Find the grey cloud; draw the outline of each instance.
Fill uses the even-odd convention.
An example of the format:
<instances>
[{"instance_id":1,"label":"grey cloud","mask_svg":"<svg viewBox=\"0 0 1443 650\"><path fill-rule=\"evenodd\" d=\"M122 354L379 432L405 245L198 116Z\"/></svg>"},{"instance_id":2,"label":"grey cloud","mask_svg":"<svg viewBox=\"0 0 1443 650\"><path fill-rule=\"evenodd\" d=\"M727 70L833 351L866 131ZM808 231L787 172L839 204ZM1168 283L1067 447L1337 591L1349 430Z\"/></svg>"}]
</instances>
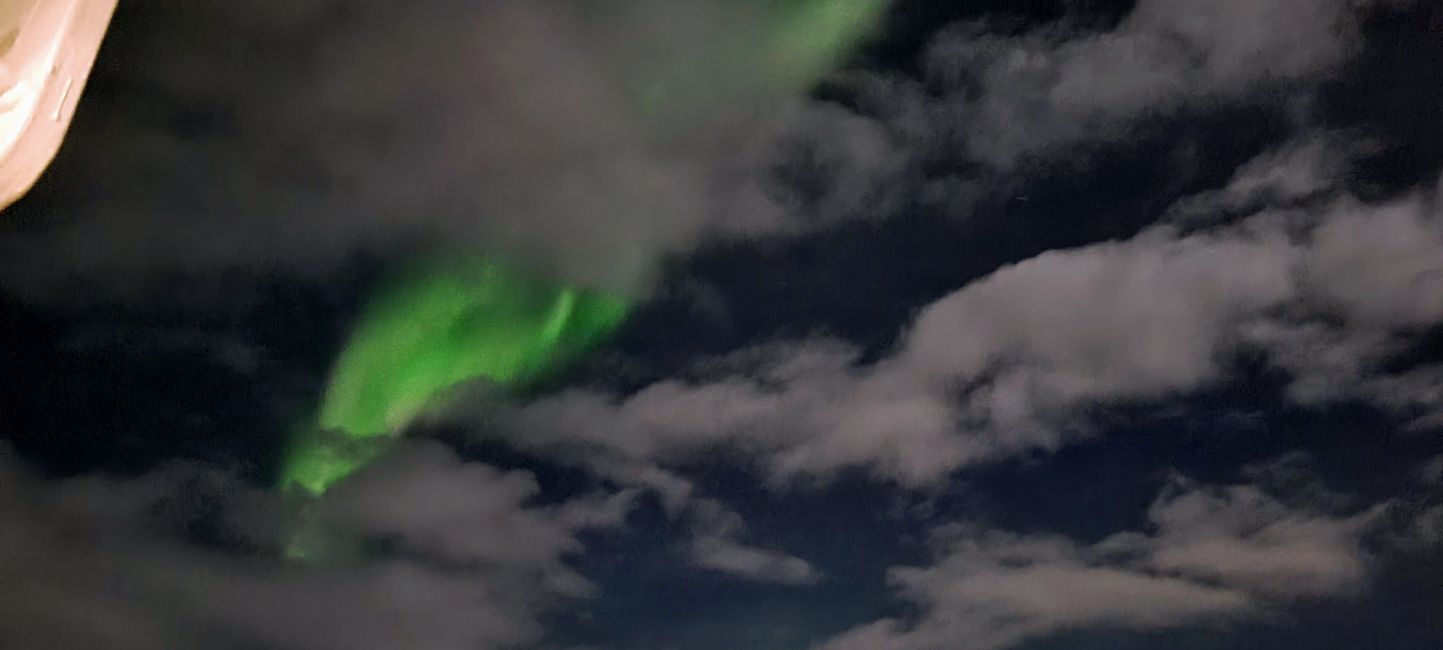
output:
<instances>
[{"instance_id":1,"label":"grey cloud","mask_svg":"<svg viewBox=\"0 0 1443 650\"><path fill-rule=\"evenodd\" d=\"M848 632L822 645L828 650L880 650L961 646L980 648L1007 648L1026 638L1089 625L1154 629L1199 622L1243 611L1251 602L1238 593L1167 577L1155 577L1113 568L1086 566L1062 540L1051 543L1058 548L1038 549L1045 541L995 536L949 558L944 564L926 569L893 570L891 580L928 613L915 628L896 620L883 620ZM999 546L1022 546L1060 557L1036 558L1000 552ZM1031 566L1019 570L1006 565L1020 562Z\"/></svg>"},{"instance_id":2,"label":"grey cloud","mask_svg":"<svg viewBox=\"0 0 1443 650\"><path fill-rule=\"evenodd\" d=\"M788 199L762 177L780 145L757 138L780 113L797 126L792 137L820 151L822 173L837 176L828 211L847 211L866 199L848 192L875 182L885 145L867 124L823 109L789 111L813 73L725 49L732 39L771 26L766 3L629 0L600 9L575 0L387 3L369 1L305 0L298 2L156 4L130 10L124 64L101 65L96 79L124 90L90 130L72 134L87 155L72 159L78 186L107 188L104 203L90 202L71 186L44 208L45 231L0 239L6 281L39 295L78 278L103 287L216 269L312 271L328 269L354 251L386 251L413 243L473 248L516 258L572 281L631 291L644 291L659 257L714 229L753 233L789 227ZM697 99L649 107L642 99L665 79Z\"/></svg>"},{"instance_id":3,"label":"grey cloud","mask_svg":"<svg viewBox=\"0 0 1443 650\"><path fill-rule=\"evenodd\" d=\"M1443 505L1435 505L1430 508L1426 508L1414 521L1413 529L1403 535L1402 543L1406 547L1421 547L1426 548L1443 544ZM1435 492L1438 486L1443 484L1443 455L1424 462L1415 469L1413 477L1418 493L1426 499Z\"/></svg>"},{"instance_id":4,"label":"grey cloud","mask_svg":"<svg viewBox=\"0 0 1443 650\"><path fill-rule=\"evenodd\" d=\"M1365 206L1346 201L1334 208L1334 213L1314 235L1314 253L1307 280L1322 300L1339 310L1357 325L1393 329L1425 327L1443 318L1443 241L1443 212L1436 196L1418 195L1381 206ZM1355 214L1356 218L1337 217Z\"/></svg>"},{"instance_id":5,"label":"grey cloud","mask_svg":"<svg viewBox=\"0 0 1443 650\"><path fill-rule=\"evenodd\" d=\"M695 540L692 547L692 559L696 566L758 582L788 585L808 585L816 583L819 578L812 566L802 559L775 552L739 544L730 540L708 537Z\"/></svg>"},{"instance_id":6,"label":"grey cloud","mask_svg":"<svg viewBox=\"0 0 1443 650\"><path fill-rule=\"evenodd\" d=\"M527 477L464 464L435 450L420 449L400 456L345 489L331 506L332 524L384 536L396 536L417 553L404 557L382 554L331 564L299 565L281 562L271 551L286 543L290 528L279 517L279 506L270 496L194 468L179 467L136 480L89 478L56 483L34 477L7 454L0 458L0 575L6 575L0 606L0 643L9 648L85 647L108 650L168 647L351 649L510 648L528 644L540 636L539 616L568 597L587 592L587 584L562 564L563 557L579 549L573 531L609 518L588 517L579 524L560 510L529 506L534 484ZM188 539L196 521L220 531L228 551Z\"/></svg>"},{"instance_id":7,"label":"grey cloud","mask_svg":"<svg viewBox=\"0 0 1443 650\"><path fill-rule=\"evenodd\" d=\"M1293 396L1306 403L1343 399L1360 399L1379 404L1424 427L1437 422L1443 391L1443 368L1431 364L1391 373L1382 369L1390 356L1407 350L1416 334L1443 321L1443 312L1436 308L1443 291L1443 215L1436 192L1418 192L1380 205L1364 205L1345 197L1333 202L1314 218L1317 224L1300 279L1305 313L1297 317L1258 323L1248 335L1269 350L1275 362L1294 375Z\"/></svg>"},{"instance_id":8,"label":"grey cloud","mask_svg":"<svg viewBox=\"0 0 1443 650\"><path fill-rule=\"evenodd\" d=\"M1418 468L1417 473L1418 478L1425 483L1443 483L1443 455L1429 461Z\"/></svg>"},{"instance_id":9,"label":"grey cloud","mask_svg":"<svg viewBox=\"0 0 1443 650\"><path fill-rule=\"evenodd\" d=\"M717 233L729 236L788 235L809 233L852 221L879 219L912 202L913 153L891 126L827 104L800 104L783 113L770 128L761 131L745 149L741 160L761 164L760 171L745 166L733 170L736 193L727 197L724 215L718 222Z\"/></svg>"},{"instance_id":10,"label":"grey cloud","mask_svg":"<svg viewBox=\"0 0 1443 650\"><path fill-rule=\"evenodd\" d=\"M583 549L573 533L585 528L610 527L622 522L631 502L626 494L566 503L557 510L527 506L540 495L540 486L528 472L503 473L483 464L465 463L440 446L428 445L389 456L325 496L319 516L348 535L398 538L408 550L462 565L490 567L488 578L497 589L507 585L545 584L553 592L579 596L591 594L593 586L565 565L562 559Z\"/></svg>"},{"instance_id":11,"label":"grey cloud","mask_svg":"<svg viewBox=\"0 0 1443 650\"><path fill-rule=\"evenodd\" d=\"M1306 0L1195 2L1147 0L1110 33L1081 33L1059 26L1009 38L964 30L938 42L929 58L930 74L944 92L934 98L903 82L887 80L881 120L870 120L822 106L796 106L793 71L746 82L734 61L718 65L715 43L755 27L765 14L754 3L627 1L601 13L574 2L379 3L307 0L293 3L198 3L181 12L162 4L136 10L137 21L157 26L150 39L129 43L126 65L101 66L98 78L143 96L123 94L91 131L74 134L87 151L75 185L107 188L104 206L74 192L46 206L50 229L0 240L0 272L12 288L51 298L79 281L118 292L175 274L223 269L324 271L356 251L390 250L414 244L465 246L516 257L567 279L631 291L645 290L659 256L689 247L697 238L806 230L892 211L905 200L946 203L957 209L1003 179L919 179L913 167L940 147L1001 170L1072 144L1123 139L1137 119L1190 106L1269 100L1290 88L1308 86L1338 67L1356 47L1355 3ZM727 100L679 103L674 114L646 114L635 100L688 56L698 59L707 81L681 80ZM789 184L788 168L800 168L805 180ZM122 128L134 135L124 142L109 136ZM152 114L161 99L171 115Z\"/></svg>"},{"instance_id":12,"label":"grey cloud","mask_svg":"<svg viewBox=\"0 0 1443 650\"><path fill-rule=\"evenodd\" d=\"M878 363L859 366L845 347L825 346L821 358L810 343L774 356L769 371L757 371L759 379L738 375L701 382L668 381L651 386L621 400L581 391L564 392L523 407L513 422L528 433L520 445L578 444L627 457L674 461L719 446L732 446L758 455L779 481L806 476L824 478L842 467L866 467L883 478L918 487L935 483L956 467L1012 453L1063 444L1056 425L1074 416L1074 408L1091 401L1156 398L1200 387L1218 375L1220 355L1230 342L1226 324L1284 302L1292 294L1292 245L1274 235L1235 235L1174 240L1157 233L1134 241L1047 255L998 272L926 308L896 353Z\"/></svg>"},{"instance_id":13,"label":"grey cloud","mask_svg":"<svg viewBox=\"0 0 1443 650\"><path fill-rule=\"evenodd\" d=\"M975 281L923 309L890 354L867 364L845 345L816 341L770 346L751 355L760 361L736 366L738 356L703 366L698 377L662 381L625 396L573 389L521 406L512 412L517 444L552 450L585 449L594 457L664 465L680 463L717 449L737 450L759 462L779 486L798 479L826 480L841 468L862 468L882 479L913 487L934 486L959 467L1035 450L1050 451L1089 435L1088 410L1098 405L1152 402L1198 390L1225 378L1230 361L1243 351L1259 351L1292 376L1291 396L1302 405L1341 400L1365 400L1425 427L1443 414L1443 369L1431 364L1391 374L1382 368L1389 356L1406 349L1417 333L1442 320L1443 278L1438 198L1429 190L1378 203L1363 203L1336 190L1306 205L1261 212L1229 226L1188 234L1164 224L1129 240L1045 253ZM1287 178L1302 160L1335 159L1307 140L1246 165L1236 178ZM1263 160L1283 166L1269 171Z\"/></svg>"},{"instance_id":14,"label":"grey cloud","mask_svg":"<svg viewBox=\"0 0 1443 650\"><path fill-rule=\"evenodd\" d=\"M1399 526L1391 535L1384 538L1398 550L1407 553L1431 553L1443 544L1443 508L1436 495L1438 486L1443 483L1443 456L1427 460L1414 468L1409 477L1410 490L1400 499L1403 503L1394 519Z\"/></svg>"},{"instance_id":15,"label":"grey cloud","mask_svg":"<svg viewBox=\"0 0 1443 650\"><path fill-rule=\"evenodd\" d=\"M1238 168L1223 188L1204 192L1182 199L1169 208L1166 220L1185 228L1207 226L1221 218L1250 214L1259 210L1295 206L1310 200L1331 198L1336 195L1352 163L1365 154L1376 151L1377 145L1359 134L1326 132L1303 136L1261 154Z\"/></svg>"},{"instance_id":16,"label":"grey cloud","mask_svg":"<svg viewBox=\"0 0 1443 650\"><path fill-rule=\"evenodd\" d=\"M695 504L693 518L696 531L690 545L690 558L696 566L751 581L795 586L815 584L821 579L820 574L805 560L777 552L745 545L740 540L746 532L742 518L719 503L711 500L700 500Z\"/></svg>"},{"instance_id":17,"label":"grey cloud","mask_svg":"<svg viewBox=\"0 0 1443 650\"><path fill-rule=\"evenodd\" d=\"M1295 598L1339 597L1366 585L1371 552L1363 545L1364 534L1377 522L1379 508L1348 516L1317 505L1287 506L1256 486L1204 487L1180 480L1160 495L1149 511L1147 531L1120 533L1091 545L1060 537L1016 534L964 526L941 529L937 561L927 566L893 568L889 578L899 596L919 609L915 620L884 619L847 632L819 646L828 650L897 650L945 647L1008 648L1027 640L1066 631L1101 627L1142 630L1226 624L1259 619Z\"/></svg>"},{"instance_id":18,"label":"grey cloud","mask_svg":"<svg viewBox=\"0 0 1443 650\"><path fill-rule=\"evenodd\" d=\"M639 493L636 489L624 489L611 494L599 493L567 502L556 511L558 521L569 528L575 530L617 529L624 526Z\"/></svg>"},{"instance_id":19,"label":"grey cloud","mask_svg":"<svg viewBox=\"0 0 1443 650\"><path fill-rule=\"evenodd\" d=\"M1254 486L1235 486L1218 489L1192 489L1156 502L1148 515L1157 530L1143 545L1151 548L1144 564L1163 573L1185 575L1276 598L1315 596L1346 593L1364 582L1368 558L1361 545L1361 536L1383 511L1381 507L1347 518L1329 518L1310 512L1296 512ZM1103 543L1128 548L1143 540L1124 536Z\"/></svg>"},{"instance_id":20,"label":"grey cloud","mask_svg":"<svg viewBox=\"0 0 1443 650\"><path fill-rule=\"evenodd\" d=\"M1210 107L1247 102L1276 102L1295 89L1304 89L1338 68L1359 45L1357 3L1313 0L1190 2L1183 0L1143 0L1112 32L1079 34L1061 25L1016 36L993 36L965 30L936 44L928 60L932 74L949 93L935 105L937 124L957 125L955 146L964 148L971 158L1003 170L1074 144L1125 139L1138 118L1172 114L1186 107Z\"/></svg>"},{"instance_id":21,"label":"grey cloud","mask_svg":"<svg viewBox=\"0 0 1443 650\"><path fill-rule=\"evenodd\" d=\"M1124 244L1104 244L1073 252L1048 253L1000 271L928 307L917 320L899 357L904 367L933 381L996 374L995 384L1025 389L1032 395L988 395L974 407L994 420L1020 421L1032 410L1024 400L1037 399L1069 402L1087 398L1156 396L1201 385L1217 373L1217 351L1227 343L1227 324L1282 302L1292 293L1293 247L1275 234L1242 233L1171 240L1160 231Z\"/></svg>"},{"instance_id":22,"label":"grey cloud","mask_svg":"<svg viewBox=\"0 0 1443 650\"><path fill-rule=\"evenodd\" d=\"M1438 506L1427 511L1417 520L1416 532L1419 539L1425 543L1434 545L1443 544L1443 506Z\"/></svg>"},{"instance_id":23,"label":"grey cloud","mask_svg":"<svg viewBox=\"0 0 1443 650\"><path fill-rule=\"evenodd\" d=\"M690 530L684 551L693 566L748 581L798 586L816 584L823 576L806 560L749 543L750 536L743 518L720 501L701 494L690 480L664 466L664 457L675 453L658 451L673 444L664 437L676 434L675 444L685 445L690 434L706 435L705 431L683 427L650 429L630 427L635 416L665 428L668 418L680 422L683 413L712 412L691 410L700 407L693 403L673 404L664 399L658 402L659 413L644 414L645 408L620 418L600 399L574 391L561 398L528 405L519 411L504 412L504 405L490 404L487 411L505 413L487 429L501 428L501 434L517 433L505 438L510 444L540 453L556 461L580 467L627 487L611 500L648 492L657 496L669 517L686 525ZM777 371L781 375L790 375L819 362L830 368L822 348L802 353L802 359ZM593 511L610 512L608 508L592 506ZM720 363L737 363L737 358ZM752 361L741 362L751 368Z\"/></svg>"},{"instance_id":24,"label":"grey cloud","mask_svg":"<svg viewBox=\"0 0 1443 650\"><path fill-rule=\"evenodd\" d=\"M955 443L940 434L950 431L951 411L929 395L907 395L851 367L853 353L844 347L823 345L824 357L815 357L815 345L803 344L758 369L761 381L739 375L696 383L668 381L652 385L624 399L582 390L571 390L521 406L504 419L514 444L592 463L609 458L626 463L678 462L713 448L735 447L768 459L779 482L809 471L829 472L839 465L875 463L893 476L918 484L926 483L953 462ZM825 439L828 432L836 432L836 439Z\"/></svg>"}]
</instances>

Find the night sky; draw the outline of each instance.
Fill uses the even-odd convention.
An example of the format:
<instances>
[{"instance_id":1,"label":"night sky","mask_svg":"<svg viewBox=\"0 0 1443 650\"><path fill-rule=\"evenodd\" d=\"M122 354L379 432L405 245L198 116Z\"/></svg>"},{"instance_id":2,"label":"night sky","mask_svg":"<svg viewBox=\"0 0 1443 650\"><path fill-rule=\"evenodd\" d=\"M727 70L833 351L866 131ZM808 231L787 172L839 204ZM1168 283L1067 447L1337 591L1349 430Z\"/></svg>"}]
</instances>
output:
<instances>
[{"instance_id":1,"label":"night sky","mask_svg":"<svg viewBox=\"0 0 1443 650\"><path fill-rule=\"evenodd\" d=\"M865 36L829 43L823 26L870 0L413 0L122 0L63 148L38 185L0 220L0 648L303 650L1088 650L1092 649L1417 650L1443 647L1443 9L1435 0L893 0ZM440 398L376 461L313 501L277 490L289 441L309 425L372 297L400 269L456 252L501 256L553 282L611 293L633 303L629 319L597 350L519 390L473 381ZM317 530L346 550L297 560L287 549Z\"/></svg>"}]
</instances>

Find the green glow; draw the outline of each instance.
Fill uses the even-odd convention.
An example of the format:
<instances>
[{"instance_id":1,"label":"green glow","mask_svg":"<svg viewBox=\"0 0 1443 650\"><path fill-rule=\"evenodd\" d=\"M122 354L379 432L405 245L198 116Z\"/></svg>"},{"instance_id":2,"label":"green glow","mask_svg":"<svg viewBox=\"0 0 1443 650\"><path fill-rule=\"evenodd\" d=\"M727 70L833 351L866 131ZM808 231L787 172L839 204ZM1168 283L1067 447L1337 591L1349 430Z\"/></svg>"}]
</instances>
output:
<instances>
[{"instance_id":1,"label":"green glow","mask_svg":"<svg viewBox=\"0 0 1443 650\"><path fill-rule=\"evenodd\" d=\"M856 45L857 41L868 35L887 10L890 0L812 0L784 6L786 14L781 17L780 28L772 40L773 58L791 66L791 74L797 82L810 83L833 66Z\"/></svg>"},{"instance_id":2,"label":"green glow","mask_svg":"<svg viewBox=\"0 0 1443 650\"><path fill-rule=\"evenodd\" d=\"M282 485L297 487L318 496L380 455L391 440L454 387L478 380L488 380L504 388L517 389L536 383L606 339L623 321L630 306L620 298L595 291L551 285L492 260L451 261L401 275L381 290L364 314L334 368L314 430L295 438L283 469Z\"/></svg>"},{"instance_id":3,"label":"green glow","mask_svg":"<svg viewBox=\"0 0 1443 650\"><path fill-rule=\"evenodd\" d=\"M605 338L626 314L626 305L618 299L600 293L550 286L488 260L444 270L413 275L386 289L370 309L339 360L320 415L320 426L361 438L391 435L403 428L441 393L461 383L483 378L511 387L527 384Z\"/></svg>"},{"instance_id":4,"label":"green glow","mask_svg":"<svg viewBox=\"0 0 1443 650\"><path fill-rule=\"evenodd\" d=\"M700 52L673 61L663 56L658 59L667 62L644 82L638 93L643 107L654 117L675 116L691 119L699 113L707 113L760 99L784 97L801 92L835 68L880 22L892 0L756 0L736 6L745 18L717 28L719 33L708 34L706 43L696 45Z\"/></svg>"},{"instance_id":5,"label":"green glow","mask_svg":"<svg viewBox=\"0 0 1443 650\"><path fill-rule=\"evenodd\" d=\"M354 438L342 432L311 427L293 439L286 458L282 474L282 486L286 488L295 487L312 496L319 496L336 483L358 471L380 456L389 445L389 440L384 438Z\"/></svg>"},{"instance_id":6,"label":"green glow","mask_svg":"<svg viewBox=\"0 0 1443 650\"><path fill-rule=\"evenodd\" d=\"M282 488L315 497L376 459L415 419L460 385L484 379L509 390L523 389L571 363L612 334L630 310L627 301L599 292L552 285L490 259L448 260L398 276L378 293L364 314L334 368L316 420L293 439L282 470ZM730 121L772 109L816 83L880 22L892 0L717 0L713 20L690 32L682 30L654 42L623 27L608 48L631 53L617 59L616 80L638 102L657 146L666 146L672 133L727 133ZM590 0L580 3L592 21L613 17L627 26L629 17L614 0ZM655 9L653 5L637 0L631 6Z\"/></svg>"}]
</instances>

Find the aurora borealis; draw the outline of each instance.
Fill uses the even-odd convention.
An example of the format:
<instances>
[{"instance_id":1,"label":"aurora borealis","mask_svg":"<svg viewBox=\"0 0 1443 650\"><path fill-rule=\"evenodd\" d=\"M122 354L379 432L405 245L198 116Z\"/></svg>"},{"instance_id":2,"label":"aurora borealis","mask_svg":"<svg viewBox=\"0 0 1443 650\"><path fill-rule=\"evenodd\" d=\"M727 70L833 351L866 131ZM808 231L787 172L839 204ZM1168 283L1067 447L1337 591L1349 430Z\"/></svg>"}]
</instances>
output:
<instances>
[{"instance_id":1,"label":"aurora borealis","mask_svg":"<svg viewBox=\"0 0 1443 650\"><path fill-rule=\"evenodd\" d=\"M742 2L731 8L739 17L736 21L721 20L684 56L677 58L662 56L645 64L641 81L643 109L650 119L687 119L767 99L799 93L833 69L882 19L891 0L789 0L780 2Z\"/></svg>"},{"instance_id":2,"label":"aurora borealis","mask_svg":"<svg viewBox=\"0 0 1443 650\"><path fill-rule=\"evenodd\" d=\"M630 303L619 296L544 280L489 257L474 256L464 259L448 258L408 269L387 282L370 303L335 364L314 424L305 426L292 441L282 469L281 484L317 496L378 457L409 424L458 386L483 379L509 391L521 388L569 364L606 339L624 321ZM688 44L682 58L661 51L648 53L626 77L645 79L638 94L640 121L658 124L678 120L707 120L721 107L772 101L802 92L830 70L883 16L891 0L791 0L777 3L747 3L726 9L736 19L717 23L702 43Z\"/></svg>"},{"instance_id":3,"label":"aurora borealis","mask_svg":"<svg viewBox=\"0 0 1443 650\"><path fill-rule=\"evenodd\" d=\"M60 153L32 189L0 217L0 650L844 650L1443 649L1443 168L1443 3L1417 0L291 0L120 2Z\"/></svg>"},{"instance_id":4,"label":"aurora borealis","mask_svg":"<svg viewBox=\"0 0 1443 650\"><path fill-rule=\"evenodd\" d=\"M486 379L504 389L520 389L559 369L606 339L625 317L629 306L624 299L598 291L559 286L541 281L493 258L440 262L399 274L377 294L338 360L319 411L317 427L298 438L286 460L283 481L318 495L374 458L420 414L456 386Z\"/></svg>"}]
</instances>

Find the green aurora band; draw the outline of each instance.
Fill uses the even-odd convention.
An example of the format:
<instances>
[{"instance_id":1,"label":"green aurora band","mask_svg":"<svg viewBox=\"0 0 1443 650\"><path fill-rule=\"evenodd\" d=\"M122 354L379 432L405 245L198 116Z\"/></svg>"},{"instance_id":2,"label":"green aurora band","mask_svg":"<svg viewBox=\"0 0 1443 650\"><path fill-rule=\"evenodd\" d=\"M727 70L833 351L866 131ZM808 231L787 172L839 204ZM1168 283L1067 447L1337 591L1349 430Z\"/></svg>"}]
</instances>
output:
<instances>
[{"instance_id":1,"label":"green aurora band","mask_svg":"<svg viewBox=\"0 0 1443 650\"><path fill-rule=\"evenodd\" d=\"M643 111L656 120L704 118L706 114L737 105L795 96L833 70L861 39L868 35L884 16L892 0L730 0L743 18L736 22L722 21L703 43L688 44L698 50L680 58L656 57L660 65L648 66L638 93Z\"/></svg>"},{"instance_id":2,"label":"green aurora band","mask_svg":"<svg viewBox=\"0 0 1443 650\"><path fill-rule=\"evenodd\" d=\"M317 496L378 456L391 440L452 389L479 380L488 380L503 389L524 389L575 360L610 336L630 310L627 301L598 291L561 287L543 282L493 259L445 263L401 274L383 287L368 307L335 366L314 429L297 438L286 459L282 482Z\"/></svg>"},{"instance_id":3,"label":"green aurora band","mask_svg":"<svg viewBox=\"0 0 1443 650\"><path fill-rule=\"evenodd\" d=\"M284 491L315 498L377 458L419 417L460 386L485 379L503 390L522 391L573 363L610 337L629 313L630 301L607 293L549 283L489 258L451 259L401 273L384 284L364 312L335 365L316 419L290 442L279 479ZM707 113L754 101L780 100L802 92L831 70L884 15L891 0L747 0L743 21L723 26L679 59L662 52L652 60L662 62L634 92L642 117L659 125L675 120L707 123Z\"/></svg>"}]
</instances>

